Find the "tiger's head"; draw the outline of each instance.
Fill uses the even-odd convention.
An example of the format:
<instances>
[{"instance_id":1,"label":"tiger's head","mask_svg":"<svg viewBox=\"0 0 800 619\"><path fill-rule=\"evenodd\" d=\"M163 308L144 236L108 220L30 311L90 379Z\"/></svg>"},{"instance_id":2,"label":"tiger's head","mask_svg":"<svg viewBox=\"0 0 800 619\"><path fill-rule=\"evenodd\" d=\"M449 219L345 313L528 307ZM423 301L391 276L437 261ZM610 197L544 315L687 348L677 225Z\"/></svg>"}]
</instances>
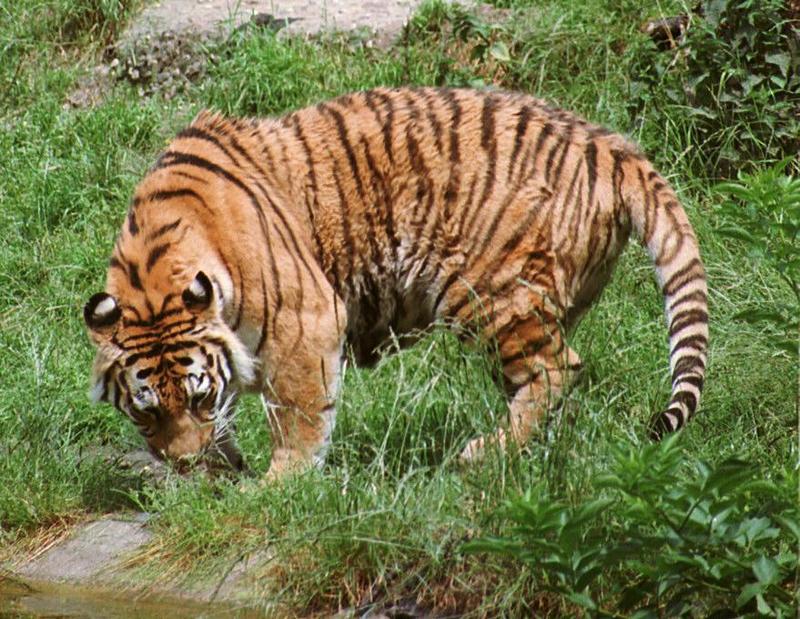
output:
<instances>
[{"instance_id":1,"label":"tiger's head","mask_svg":"<svg viewBox=\"0 0 800 619\"><path fill-rule=\"evenodd\" d=\"M221 295L207 275L201 271L182 289L164 294L159 300L159 310L149 299L142 308L131 299L124 299L105 292L94 294L84 308L84 317L90 336L97 348L91 381L92 400L109 402L131 419L146 440L151 452L159 458L173 462L180 471L198 457L211 456L206 463L221 460L240 470L244 464L233 440L231 424L234 402L241 387L253 382L255 371L253 358L222 318Z\"/></svg>"}]
</instances>

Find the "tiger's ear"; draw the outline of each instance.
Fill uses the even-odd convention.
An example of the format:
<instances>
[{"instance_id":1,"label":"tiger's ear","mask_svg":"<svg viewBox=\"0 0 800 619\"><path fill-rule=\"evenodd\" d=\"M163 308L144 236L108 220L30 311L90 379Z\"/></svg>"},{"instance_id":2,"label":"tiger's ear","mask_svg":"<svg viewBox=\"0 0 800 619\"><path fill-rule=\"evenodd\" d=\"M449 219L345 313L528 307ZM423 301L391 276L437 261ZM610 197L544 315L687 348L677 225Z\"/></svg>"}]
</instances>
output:
<instances>
[{"instance_id":1,"label":"tiger's ear","mask_svg":"<svg viewBox=\"0 0 800 619\"><path fill-rule=\"evenodd\" d=\"M102 292L93 295L84 307L84 318L86 323L90 330L100 333L107 332L113 328L119 320L121 316L121 311L114 297L106 293Z\"/></svg>"},{"instance_id":2,"label":"tiger's ear","mask_svg":"<svg viewBox=\"0 0 800 619\"><path fill-rule=\"evenodd\" d=\"M182 296L183 301L187 309L193 313L199 313L207 309L211 305L213 298L213 287L211 282L204 272L199 271L194 279L187 288L183 291Z\"/></svg>"}]
</instances>

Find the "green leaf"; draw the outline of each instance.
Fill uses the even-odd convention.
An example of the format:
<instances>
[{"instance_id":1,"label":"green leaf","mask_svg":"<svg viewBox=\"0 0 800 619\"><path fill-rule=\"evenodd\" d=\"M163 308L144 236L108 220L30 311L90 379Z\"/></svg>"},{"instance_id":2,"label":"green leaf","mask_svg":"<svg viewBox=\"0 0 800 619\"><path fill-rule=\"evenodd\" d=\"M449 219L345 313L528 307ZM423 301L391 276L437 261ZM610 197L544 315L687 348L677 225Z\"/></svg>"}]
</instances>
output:
<instances>
[{"instance_id":1,"label":"green leaf","mask_svg":"<svg viewBox=\"0 0 800 619\"><path fill-rule=\"evenodd\" d=\"M593 599L587 595L583 593L573 592L569 594L568 593L567 598L574 603L584 608L591 610L596 610L597 606Z\"/></svg>"},{"instance_id":2,"label":"green leaf","mask_svg":"<svg viewBox=\"0 0 800 619\"><path fill-rule=\"evenodd\" d=\"M769 54L765 56L765 61L779 67L781 72L781 75L785 77L787 76L791 60L790 54L784 52L782 53Z\"/></svg>"},{"instance_id":3,"label":"green leaf","mask_svg":"<svg viewBox=\"0 0 800 619\"><path fill-rule=\"evenodd\" d=\"M797 341L792 339L778 338L774 338L773 343L778 349L788 354L793 357L797 357L800 352L800 349Z\"/></svg>"},{"instance_id":4,"label":"green leaf","mask_svg":"<svg viewBox=\"0 0 800 619\"><path fill-rule=\"evenodd\" d=\"M757 595L763 593L764 589L763 585L759 583L749 583L742 588L742 590L736 600L736 608L738 609L744 606Z\"/></svg>"},{"instance_id":5,"label":"green leaf","mask_svg":"<svg viewBox=\"0 0 800 619\"><path fill-rule=\"evenodd\" d=\"M780 515L776 515L775 518L780 524L791 531L797 541L800 542L800 523L795 520L793 520L786 516Z\"/></svg>"},{"instance_id":6,"label":"green leaf","mask_svg":"<svg viewBox=\"0 0 800 619\"><path fill-rule=\"evenodd\" d=\"M756 595L757 603L757 608L759 612L763 615L774 615L774 612L770 606L766 602L761 594Z\"/></svg>"},{"instance_id":7,"label":"green leaf","mask_svg":"<svg viewBox=\"0 0 800 619\"><path fill-rule=\"evenodd\" d=\"M720 22L728 4L728 0L709 0L705 5L705 13L706 19L712 26L716 27Z\"/></svg>"},{"instance_id":8,"label":"green leaf","mask_svg":"<svg viewBox=\"0 0 800 619\"><path fill-rule=\"evenodd\" d=\"M762 585L771 585L778 581L780 575L780 571L775 561L761 554L761 556L753 562L752 569L755 576Z\"/></svg>"},{"instance_id":9,"label":"green leaf","mask_svg":"<svg viewBox=\"0 0 800 619\"><path fill-rule=\"evenodd\" d=\"M507 64L511 62L511 56L508 48L506 44L502 41L496 41L491 47L489 52L492 57L496 59L499 63Z\"/></svg>"}]
</instances>

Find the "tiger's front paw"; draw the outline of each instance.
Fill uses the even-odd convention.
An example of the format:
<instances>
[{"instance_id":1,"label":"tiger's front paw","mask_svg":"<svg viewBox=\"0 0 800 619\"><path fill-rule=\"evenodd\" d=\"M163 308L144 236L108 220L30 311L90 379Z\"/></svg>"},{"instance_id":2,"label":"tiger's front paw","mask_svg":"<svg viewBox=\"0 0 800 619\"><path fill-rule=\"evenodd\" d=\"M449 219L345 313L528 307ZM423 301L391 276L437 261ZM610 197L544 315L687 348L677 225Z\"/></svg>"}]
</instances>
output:
<instances>
[{"instance_id":1,"label":"tiger's front paw","mask_svg":"<svg viewBox=\"0 0 800 619\"><path fill-rule=\"evenodd\" d=\"M483 436L470 441L462 451L459 456L459 462L463 464L468 464L482 459L484 452L484 444L485 442Z\"/></svg>"},{"instance_id":2,"label":"tiger's front paw","mask_svg":"<svg viewBox=\"0 0 800 619\"><path fill-rule=\"evenodd\" d=\"M479 437L470 441L462 451L459 456L459 461L463 464L468 464L482 460L486 455L488 449L498 447L502 449L506 444L506 436L504 430L500 430L495 434Z\"/></svg>"}]
</instances>

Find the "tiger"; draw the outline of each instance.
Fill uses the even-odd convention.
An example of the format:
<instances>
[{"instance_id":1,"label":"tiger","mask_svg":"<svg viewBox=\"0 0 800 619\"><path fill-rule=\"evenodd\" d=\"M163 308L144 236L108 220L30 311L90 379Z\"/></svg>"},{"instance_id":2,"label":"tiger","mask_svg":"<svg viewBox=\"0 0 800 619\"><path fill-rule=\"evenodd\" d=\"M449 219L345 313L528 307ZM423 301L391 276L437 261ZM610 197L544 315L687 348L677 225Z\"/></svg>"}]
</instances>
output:
<instances>
[{"instance_id":1,"label":"tiger","mask_svg":"<svg viewBox=\"0 0 800 619\"><path fill-rule=\"evenodd\" d=\"M134 422L153 454L178 466L193 459L219 457L238 471L245 467L232 429L236 400L247 391L261 394L274 447L267 477L276 478L293 469L323 465L330 444L344 362L373 365L391 341L444 324L498 358L498 384L507 397L507 412L493 432L473 438L460 451L463 462L479 461L490 447L525 446L581 370L582 360L566 341L607 283L631 232L648 251L663 298L669 337L671 399L648 425L655 440L684 426L698 408L707 362L708 333L707 282L695 233L674 191L632 141L527 94L503 91L420 87L380 88L352 93L274 118L233 118L205 110L177 134L137 186L109 261L105 290L86 302L83 315L96 351L91 380L92 399L111 403Z\"/></svg>"}]
</instances>

